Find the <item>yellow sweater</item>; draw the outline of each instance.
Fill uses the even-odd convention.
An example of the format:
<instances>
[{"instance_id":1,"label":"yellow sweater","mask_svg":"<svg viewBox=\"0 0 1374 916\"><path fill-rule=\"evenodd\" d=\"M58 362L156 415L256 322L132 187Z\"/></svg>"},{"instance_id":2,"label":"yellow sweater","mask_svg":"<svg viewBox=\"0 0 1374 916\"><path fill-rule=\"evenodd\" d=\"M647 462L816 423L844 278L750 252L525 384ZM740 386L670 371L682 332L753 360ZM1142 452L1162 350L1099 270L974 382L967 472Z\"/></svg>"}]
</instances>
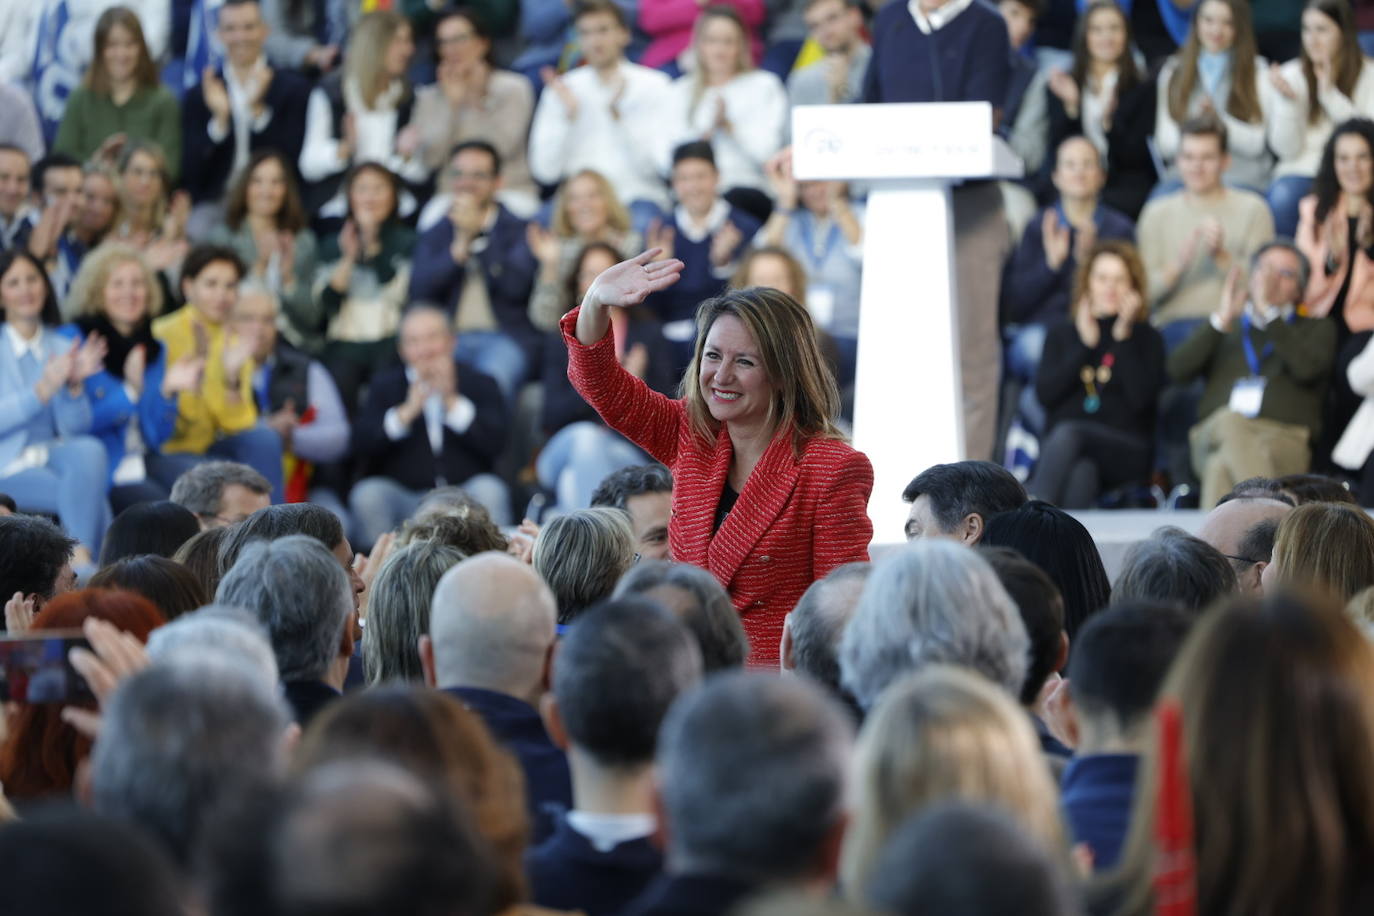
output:
<instances>
[{"instance_id":1,"label":"yellow sweater","mask_svg":"<svg viewBox=\"0 0 1374 916\"><path fill-rule=\"evenodd\" d=\"M152 328L154 336L165 345L167 365L196 354L196 337L194 326L198 323L204 330L208 348L205 354L206 362L199 390L179 393L178 416L173 436L162 446L165 452L204 454L218 438L244 431L255 425L257 418L252 386L254 366L251 360L243 366L238 379L239 400L233 403L229 401L222 359L225 332L223 327L212 323L189 304L178 310L155 320Z\"/></svg>"}]
</instances>

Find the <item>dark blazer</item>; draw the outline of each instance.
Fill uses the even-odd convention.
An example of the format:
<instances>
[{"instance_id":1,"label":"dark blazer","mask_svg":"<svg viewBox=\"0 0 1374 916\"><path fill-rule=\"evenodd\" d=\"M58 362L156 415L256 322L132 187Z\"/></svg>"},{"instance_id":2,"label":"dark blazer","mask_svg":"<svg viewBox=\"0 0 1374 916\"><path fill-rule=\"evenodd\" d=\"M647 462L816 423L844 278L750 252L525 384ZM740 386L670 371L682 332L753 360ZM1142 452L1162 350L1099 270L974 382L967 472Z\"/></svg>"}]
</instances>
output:
<instances>
[{"instance_id":1,"label":"dark blazer","mask_svg":"<svg viewBox=\"0 0 1374 916\"><path fill-rule=\"evenodd\" d=\"M551 742L537 710L525 702L505 694L477 688L450 687L444 689L481 717L495 739L517 758L526 778L526 799L531 817L531 845L540 843L554 832L557 811L572 808L571 778L565 754Z\"/></svg>"},{"instance_id":2,"label":"dark blazer","mask_svg":"<svg viewBox=\"0 0 1374 916\"><path fill-rule=\"evenodd\" d=\"M839 439L806 440L800 455L795 453L790 429L783 429L766 450L739 495L736 507L717 529L714 523L733 455L728 428L722 424L713 442L692 433L685 403L654 391L619 365L610 331L592 347L581 346L574 333L579 309L572 310L561 323L570 357L569 376L574 386L609 425L671 469L675 482L669 536L672 559L708 569L729 591L751 645L750 665L776 667L783 619L811 584L845 562L866 561L873 528L866 508L873 484L873 469L867 457Z\"/></svg>"},{"instance_id":3,"label":"dark blazer","mask_svg":"<svg viewBox=\"0 0 1374 916\"><path fill-rule=\"evenodd\" d=\"M1143 75L1138 85L1120 93L1110 129L1107 133L1106 184L1100 197L1103 203L1136 220L1158 178L1148 144L1155 127L1156 84ZM1050 177L1054 169L1057 147L1066 137L1083 134L1081 117L1070 118L1061 100L1047 87L1049 126L1047 152L1036 187L1040 203L1050 203L1055 193Z\"/></svg>"},{"instance_id":4,"label":"dark blazer","mask_svg":"<svg viewBox=\"0 0 1374 916\"><path fill-rule=\"evenodd\" d=\"M426 490L445 484L459 484L478 474L490 472L504 444L507 430L504 401L495 380L460 362L458 369L458 391L474 403L476 415L466 432L459 434L445 424L443 428L443 447L438 455L432 449L423 414L416 417L405 437L395 441L388 439L383 421L388 410L403 403L409 387L404 367L395 367L382 371L374 377L352 429L353 453L363 462L363 474L385 476L412 490Z\"/></svg>"},{"instance_id":5,"label":"dark blazer","mask_svg":"<svg viewBox=\"0 0 1374 916\"><path fill-rule=\"evenodd\" d=\"M758 889L756 885L731 877L695 874L689 875L665 875L656 879L643 894L622 911L622 916L723 916Z\"/></svg>"},{"instance_id":6,"label":"dark blazer","mask_svg":"<svg viewBox=\"0 0 1374 916\"><path fill-rule=\"evenodd\" d=\"M286 700L293 711L295 720L303 729L308 726L310 722L325 706L341 697L340 693L328 685L318 681L293 681L282 684Z\"/></svg>"},{"instance_id":7,"label":"dark blazer","mask_svg":"<svg viewBox=\"0 0 1374 916\"><path fill-rule=\"evenodd\" d=\"M196 203L223 198L232 170L235 148L235 128L232 122L224 139L216 143L209 138L208 129L212 116L204 101L201 84L197 83L184 97L182 110L183 142L182 182ZM310 86L303 76L288 70L275 69L264 100L272 116L261 130L250 130L249 151L272 149L282 153L294 173L303 143ZM222 67L218 76L224 76Z\"/></svg>"},{"instance_id":8,"label":"dark blazer","mask_svg":"<svg viewBox=\"0 0 1374 916\"><path fill-rule=\"evenodd\" d=\"M338 171L318 181L303 184L302 195L307 213L317 216L319 209L331 200L339 191L349 170L351 163L341 163ZM347 111L342 82L342 68L340 67L321 79L317 87L324 96L330 107L332 135L337 138L343 136L343 121ZM414 94L408 91L397 105L396 132L400 131L409 124L414 106ZM428 197L425 186L406 184L409 190L422 200ZM302 110L302 140L303 144L305 110L308 106L308 100Z\"/></svg>"},{"instance_id":9,"label":"dark blazer","mask_svg":"<svg viewBox=\"0 0 1374 916\"><path fill-rule=\"evenodd\" d=\"M565 814L558 819L553 834L543 843L527 851L525 860L534 903L551 909L584 912L590 916L613 916L638 896L662 870L664 856L648 837L624 842L605 852L598 851L586 837L571 827Z\"/></svg>"},{"instance_id":10,"label":"dark blazer","mask_svg":"<svg viewBox=\"0 0 1374 916\"><path fill-rule=\"evenodd\" d=\"M528 305L538 265L526 241L526 223L498 204L496 220L491 229L475 243L473 255L481 264L493 313L501 329L525 349L532 370L539 365L538 354L540 336L529 320ZM466 276L466 267L455 263L449 253L455 236L451 220L444 219L420 235L416 245L409 291L411 300L435 303L455 313Z\"/></svg>"},{"instance_id":11,"label":"dark blazer","mask_svg":"<svg viewBox=\"0 0 1374 916\"><path fill-rule=\"evenodd\" d=\"M1139 758L1134 755L1105 754L1080 756L1070 762L1063 776L1061 802L1075 843L1085 843L1092 849L1094 870L1101 872L1117 865L1129 825Z\"/></svg>"},{"instance_id":12,"label":"dark blazer","mask_svg":"<svg viewBox=\"0 0 1374 916\"><path fill-rule=\"evenodd\" d=\"M1005 324L1051 323L1070 313L1069 302L1073 281L1078 265L1073 250L1079 232L1070 226L1070 253L1057 272L1050 269L1046 261L1042 227L1045 210L1041 210L1026 226L1021 238L1004 268L1001 289L1001 315ZM1100 203L1093 216L1098 240L1116 239L1134 242L1135 225L1127 216Z\"/></svg>"}]
</instances>

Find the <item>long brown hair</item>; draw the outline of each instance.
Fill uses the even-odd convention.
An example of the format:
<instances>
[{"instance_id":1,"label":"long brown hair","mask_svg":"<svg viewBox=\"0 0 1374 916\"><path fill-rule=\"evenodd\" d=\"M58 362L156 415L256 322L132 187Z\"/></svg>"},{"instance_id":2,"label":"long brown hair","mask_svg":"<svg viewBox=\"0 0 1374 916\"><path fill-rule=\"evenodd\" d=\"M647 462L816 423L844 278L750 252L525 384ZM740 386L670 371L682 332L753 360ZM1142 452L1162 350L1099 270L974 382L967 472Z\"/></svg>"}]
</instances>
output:
<instances>
[{"instance_id":1,"label":"long brown hair","mask_svg":"<svg viewBox=\"0 0 1374 916\"><path fill-rule=\"evenodd\" d=\"M1117 62L1118 74L1117 89L1118 93L1134 88L1142 79L1133 54L1133 39L1129 17L1114 0L1092 0L1079 16L1072 41L1073 61L1071 75L1077 85L1082 88L1087 85L1091 70L1091 60L1087 45L1087 33L1090 20L1094 14L1100 11L1110 11L1121 18L1125 35L1124 51Z\"/></svg>"},{"instance_id":2,"label":"long brown hair","mask_svg":"<svg viewBox=\"0 0 1374 916\"><path fill-rule=\"evenodd\" d=\"M1341 503L1311 503L1298 507L1284 516L1276 531L1271 563L1278 581L1286 586L1313 590L1344 604L1365 588L1374 585L1374 521L1358 506Z\"/></svg>"},{"instance_id":3,"label":"long brown hair","mask_svg":"<svg viewBox=\"0 0 1374 916\"><path fill-rule=\"evenodd\" d=\"M103 56L110 39L110 33L116 26L129 32L139 49L134 77L139 89L156 88L159 84L159 74L150 53L137 15L125 6L113 6L103 12L97 21L94 34L94 55L85 77L84 84L86 88L95 93L107 95L111 92L110 80L105 68Z\"/></svg>"},{"instance_id":4,"label":"long brown hair","mask_svg":"<svg viewBox=\"0 0 1374 916\"><path fill-rule=\"evenodd\" d=\"M820 349L815 325L807 309L785 293L765 286L730 291L700 304L696 313L697 335L693 356L680 384L679 396L686 399L689 422L693 432L706 442L714 442L720 424L711 415L699 388L700 369L708 331L721 315L732 315L740 320L757 344L766 374L778 389L770 411L775 430L791 428L795 455L800 455L808 438L845 439L835 422L841 404L834 376Z\"/></svg>"},{"instance_id":5,"label":"long brown hair","mask_svg":"<svg viewBox=\"0 0 1374 916\"><path fill-rule=\"evenodd\" d=\"M233 232L239 229L247 215L247 203L248 189L253 172L263 163L270 160L278 162L284 174L285 190L281 207L275 215L276 229L294 234L306 227L306 217L294 171L294 166L281 153L271 149L264 149L255 152L230 189L226 203L225 223Z\"/></svg>"},{"instance_id":6,"label":"long brown hair","mask_svg":"<svg viewBox=\"0 0 1374 916\"><path fill-rule=\"evenodd\" d=\"M1326 916L1354 912L1349 896L1360 881L1366 887L1374 862L1374 653L1371 645L1335 605L1280 594L1239 600L1203 615L1173 666L1161 694L1177 702L1182 715L1184 762L1195 821L1196 913ZM1114 914L1153 914L1152 886L1156 865L1155 835L1161 763L1157 745L1144 756L1120 871L1098 884L1105 901L1115 901Z\"/></svg>"},{"instance_id":7,"label":"long brown hair","mask_svg":"<svg viewBox=\"0 0 1374 916\"><path fill-rule=\"evenodd\" d=\"M1363 53L1358 43L1357 29L1354 20L1351 5L1347 0L1308 0L1303 11L1312 10L1320 13L1335 23L1341 34L1341 39L1334 84L1347 97L1352 97L1363 66ZM1321 118L1323 110L1319 101L1319 90L1314 65L1304 46L1301 52L1300 60L1308 92L1308 122L1314 124Z\"/></svg>"},{"instance_id":8,"label":"long brown hair","mask_svg":"<svg viewBox=\"0 0 1374 916\"><path fill-rule=\"evenodd\" d=\"M1072 295L1070 301L1070 318L1074 315L1078 303L1088 294L1089 278L1093 265L1100 256L1111 255L1120 258L1126 266L1135 292L1145 299L1148 293L1147 275L1141 258L1135 246L1128 242L1117 240L1103 240L1094 244L1089 253L1078 266L1075 275ZM1148 316L1148 309L1143 309L1136 317L1137 322L1145 321Z\"/></svg>"},{"instance_id":9,"label":"long brown hair","mask_svg":"<svg viewBox=\"0 0 1374 916\"><path fill-rule=\"evenodd\" d=\"M1234 35L1231 50L1231 84L1226 103L1226 112L1244 123L1256 123L1264 119L1258 93L1255 67L1257 48L1249 3L1241 0L1202 0L1195 6L1192 24L1184 44L1177 56L1177 65L1167 87L1169 112L1174 121L1181 123L1189 117L1188 103L1198 82L1198 60L1202 50L1197 24L1201 11L1209 2L1222 3L1230 10Z\"/></svg>"}]
</instances>

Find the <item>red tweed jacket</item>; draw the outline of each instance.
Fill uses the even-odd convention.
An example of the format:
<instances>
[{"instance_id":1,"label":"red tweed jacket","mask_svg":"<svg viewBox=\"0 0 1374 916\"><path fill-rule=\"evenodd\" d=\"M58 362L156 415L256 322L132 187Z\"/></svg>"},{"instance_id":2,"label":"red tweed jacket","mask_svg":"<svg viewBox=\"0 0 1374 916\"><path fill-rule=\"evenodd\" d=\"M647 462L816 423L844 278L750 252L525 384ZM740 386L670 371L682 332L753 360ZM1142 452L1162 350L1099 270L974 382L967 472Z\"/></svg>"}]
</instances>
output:
<instances>
[{"instance_id":1,"label":"red tweed jacket","mask_svg":"<svg viewBox=\"0 0 1374 916\"><path fill-rule=\"evenodd\" d=\"M868 457L839 440L819 438L808 440L799 459L793 453L791 429L780 430L748 479L734 508L713 535L714 518L730 467L733 446L723 425L713 443L705 443L690 431L685 403L654 391L619 365L610 332L593 347L582 346L575 337L577 309L562 318L562 329L569 351L569 379L579 393L610 425L671 469L675 481L669 539L672 558L710 570L729 592L751 643L750 665L777 667L783 620L809 585L843 563L867 560L873 527L866 511L874 476Z\"/></svg>"}]
</instances>

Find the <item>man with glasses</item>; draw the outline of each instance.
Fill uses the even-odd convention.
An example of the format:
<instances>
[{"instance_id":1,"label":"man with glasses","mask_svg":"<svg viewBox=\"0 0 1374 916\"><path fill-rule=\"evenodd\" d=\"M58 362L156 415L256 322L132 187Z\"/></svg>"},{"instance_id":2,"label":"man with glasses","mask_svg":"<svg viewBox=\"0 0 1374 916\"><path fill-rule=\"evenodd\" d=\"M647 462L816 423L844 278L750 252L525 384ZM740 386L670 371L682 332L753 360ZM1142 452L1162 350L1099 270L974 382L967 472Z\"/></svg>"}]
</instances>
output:
<instances>
[{"instance_id":1,"label":"man with glasses","mask_svg":"<svg viewBox=\"0 0 1374 916\"><path fill-rule=\"evenodd\" d=\"M417 241L409 291L410 301L436 304L448 312L459 337L454 357L496 380L507 402L513 404L520 386L538 362L539 335L530 322L527 307L538 266L526 240L526 223L497 202L495 195L501 186L501 158L495 147L484 141L468 141L457 145L449 159L448 172L452 201L447 218L424 232Z\"/></svg>"},{"instance_id":2,"label":"man with glasses","mask_svg":"<svg viewBox=\"0 0 1374 916\"><path fill-rule=\"evenodd\" d=\"M1258 497L1240 497L1227 499L1207 514L1197 532L1197 537L1216 549L1229 560L1236 574L1238 593L1258 595L1261 591L1261 575L1272 559L1272 551L1278 525L1293 506L1274 498Z\"/></svg>"},{"instance_id":3,"label":"man with glasses","mask_svg":"<svg viewBox=\"0 0 1374 916\"><path fill-rule=\"evenodd\" d=\"M265 477L246 465L230 461L208 461L197 464L179 476L172 487L170 501L184 507L195 514L202 530L238 524L259 509L269 506L271 486Z\"/></svg>"},{"instance_id":4,"label":"man with glasses","mask_svg":"<svg viewBox=\"0 0 1374 916\"><path fill-rule=\"evenodd\" d=\"M1306 258L1288 241L1272 241L1261 248L1252 259L1248 290L1241 284L1239 267L1232 267L1215 312L1169 355L1167 367L1171 379L1179 384L1201 376L1206 382L1198 413L1202 420L1188 433L1193 465L1202 482L1201 507L1211 508L1240 480L1305 472L1309 467L1311 444L1318 434L1327 386L1335 358L1336 328L1332 318L1308 318L1297 313L1310 268Z\"/></svg>"},{"instance_id":5,"label":"man with glasses","mask_svg":"<svg viewBox=\"0 0 1374 916\"><path fill-rule=\"evenodd\" d=\"M809 35L826 55L812 64L793 71L786 82L791 105L840 104L858 101L862 94L864 77L871 55L871 48L864 38L862 15L858 5L850 0L808 0L802 15Z\"/></svg>"}]
</instances>

